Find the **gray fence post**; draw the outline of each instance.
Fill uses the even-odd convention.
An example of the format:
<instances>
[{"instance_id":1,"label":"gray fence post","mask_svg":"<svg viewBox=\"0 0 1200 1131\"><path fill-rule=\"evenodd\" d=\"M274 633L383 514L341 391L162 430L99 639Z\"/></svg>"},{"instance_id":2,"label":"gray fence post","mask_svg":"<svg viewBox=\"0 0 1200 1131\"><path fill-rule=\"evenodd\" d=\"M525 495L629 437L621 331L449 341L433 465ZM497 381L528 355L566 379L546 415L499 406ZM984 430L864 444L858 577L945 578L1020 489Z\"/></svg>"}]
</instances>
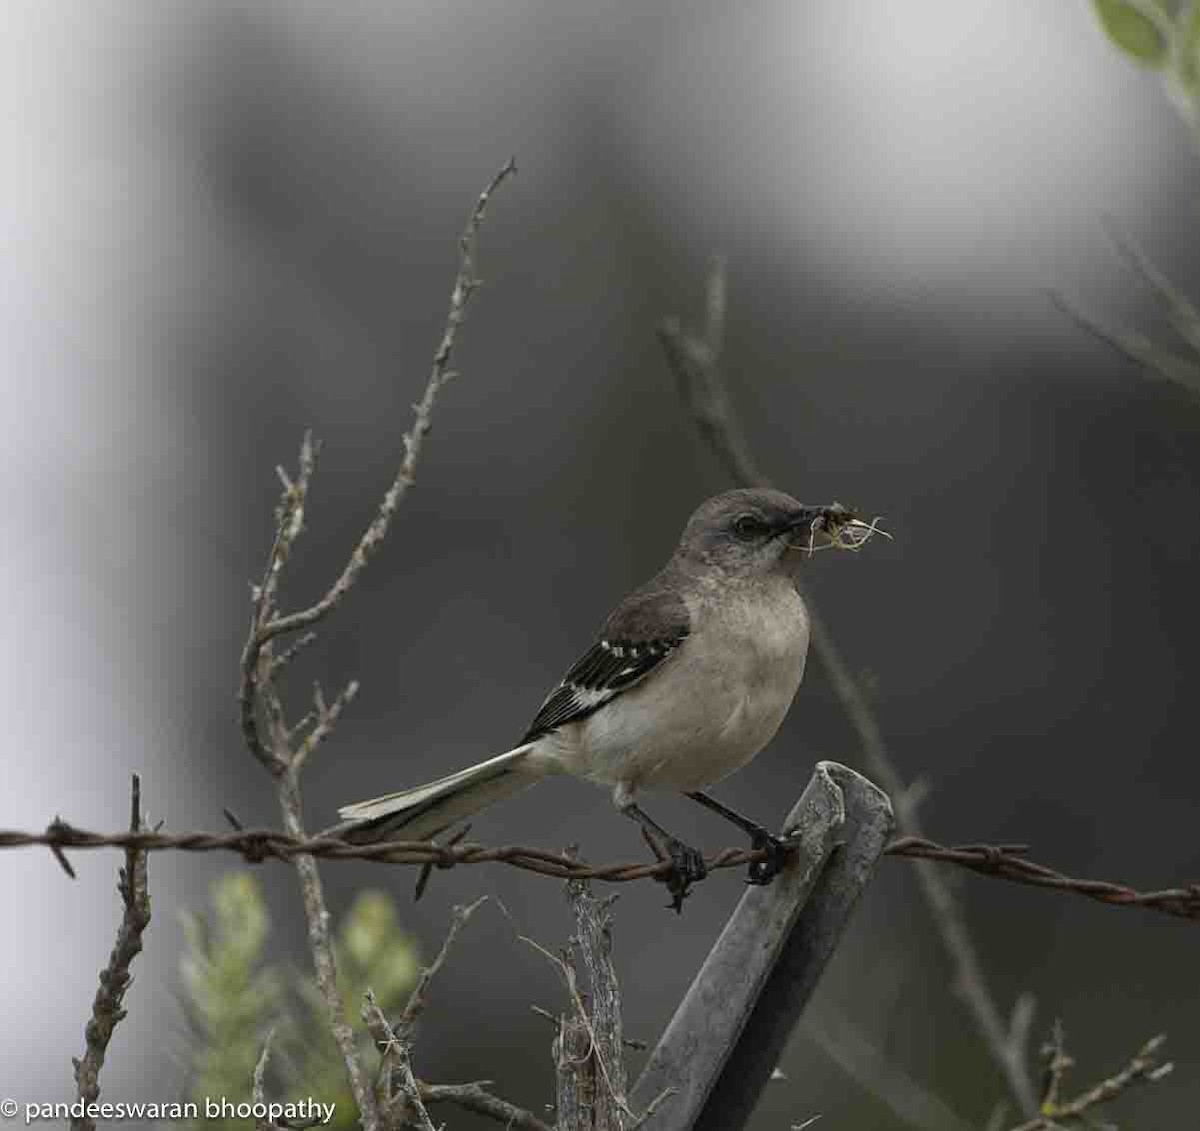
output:
<instances>
[{"instance_id":1,"label":"gray fence post","mask_svg":"<svg viewBox=\"0 0 1200 1131\"><path fill-rule=\"evenodd\" d=\"M634 1109L643 1109L667 1087L676 1091L641 1127L641 1131L735 1131L746 1123L840 936L851 911L871 875L895 822L888 797L864 777L835 762L821 762L783 827L797 837L800 847L793 862L769 886L747 889L654 1050L633 1091Z\"/></svg>"}]
</instances>

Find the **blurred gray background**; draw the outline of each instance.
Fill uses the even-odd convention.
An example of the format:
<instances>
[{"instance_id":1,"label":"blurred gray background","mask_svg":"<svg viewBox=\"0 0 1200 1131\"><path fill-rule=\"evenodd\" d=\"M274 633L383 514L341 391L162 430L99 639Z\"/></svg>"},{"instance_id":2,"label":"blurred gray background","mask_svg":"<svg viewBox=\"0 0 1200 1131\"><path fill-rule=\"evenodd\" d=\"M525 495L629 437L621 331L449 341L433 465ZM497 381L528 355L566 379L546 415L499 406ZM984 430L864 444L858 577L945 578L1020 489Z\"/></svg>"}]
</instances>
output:
<instances>
[{"instance_id":1,"label":"blurred gray background","mask_svg":"<svg viewBox=\"0 0 1200 1131\"><path fill-rule=\"evenodd\" d=\"M1037 858L1077 873L1163 887L1200 877L1194 711L1200 407L1179 390L1151 382L1052 308L1046 288L1073 293L1111 322L1166 332L1103 234L1110 214L1181 284L1200 295L1197 158L1191 134L1158 89L1105 42L1086 5L1019 0L819 0L761 3L463 2L11 3L6 6L0 280L6 441L0 448L6 772L0 827L41 828L56 812L86 828L124 824L130 771L141 771L149 811L172 829L221 829L223 805L254 825L277 822L269 781L240 745L233 695L249 590L269 545L276 463L291 463L305 426L325 442L305 541L285 597L311 600L339 567L388 481L444 319L460 227L478 190L511 153L521 174L498 195L481 239L479 292L418 478L386 547L295 678L363 682L360 697L307 773L307 820L319 828L341 803L420 781L507 747L617 598L657 568L696 502L727 484L681 414L653 330L664 314L698 315L708 256L728 257L730 298L726 369L748 436L777 482L808 501L840 500L884 516L897 541L803 567L849 662L866 680L903 773L930 781L924 821L941 840L1029 841ZM1116 1068L1152 1032L1168 1031L1179 1072L1110 1112L1137 1126L1177 1126L1200 1105L1194 924L967 876L958 886L999 1001L1036 993L1039 1035L1061 1016L1084 1083ZM0 1091L21 1101L67 1099L88 1007L119 916L115 853L76 854L73 884L45 852L9 852L0 861L4 906ZM981 1123L1004 1088L948 987L949 969L904 860L883 862L808 1018L848 1022L967 1117ZM527 1008L561 1004L552 972L494 909L477 915L435 991L416 1066L429 1079L492 1078L505 1095L538 1111L552 1094L548 1027ZM162 854L150 864L155 917L102 1082L105 1099L173 1099L176 1094L178 909L203 906L209 882L237 860ZM622 888L615 936L630 1034L653 1042L740 893L741 875L727 871L705 883L676 920L655 884ZM427 952L438 944L451 904L494 891L524 932L556 946L570 927L556 884L494 865L440 874L415 906L410 872L346 863L323 869L335 914L367 883L392 889ZM815 662L782 734L718 794L772 824L786 812L819 757L856 762L854 740ZM603 793L566 780L547 784L476 821L473 835L490 843L577 844L594 860L636 859L645 849ZM801 1033L753 1123L766 1130L822 1114L821 1127L895 1127L895 1119ZM275 949L303 962L303 921L292 874L265 864ZM653 810L674 830L711 849L736 839L698 808L667 798Z\"/></svg>"}]
</instances>

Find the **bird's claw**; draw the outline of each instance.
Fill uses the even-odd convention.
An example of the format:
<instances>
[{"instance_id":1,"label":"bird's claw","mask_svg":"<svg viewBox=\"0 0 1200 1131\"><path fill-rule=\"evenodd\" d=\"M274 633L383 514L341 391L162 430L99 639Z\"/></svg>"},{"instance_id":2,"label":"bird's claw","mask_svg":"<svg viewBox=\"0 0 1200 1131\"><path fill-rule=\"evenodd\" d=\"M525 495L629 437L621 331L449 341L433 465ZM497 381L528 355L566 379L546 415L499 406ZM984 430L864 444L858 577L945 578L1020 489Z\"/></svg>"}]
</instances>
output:
<instances>
[{"instance_id":1,"label":"bird's claw","mask_svg":"<svg viewBox=\"0 0 1200 1131\"><path fill-rule=\"evenodd\" d=\"M756 851L762 850L767 853L766 859L751 861L745 883L756 886L768 885L784 867L795 846L786 839L775 836L762 829L752 835L752 849Z\"/></svg>"},{"instance_id":2,"label":"bird's claw","mask_svg":"<svg viewBox=\"0 0 1200 1131\"><path fill-rule=\"evenodd\" d=\"M695 849L675 839L671 839L666 845L667 855L671 864L671 870L660 880L667 885L673 899L668 908L680 914L691 885L704 879L708 874L702 853Z\"/></svg>"}]
</instances>

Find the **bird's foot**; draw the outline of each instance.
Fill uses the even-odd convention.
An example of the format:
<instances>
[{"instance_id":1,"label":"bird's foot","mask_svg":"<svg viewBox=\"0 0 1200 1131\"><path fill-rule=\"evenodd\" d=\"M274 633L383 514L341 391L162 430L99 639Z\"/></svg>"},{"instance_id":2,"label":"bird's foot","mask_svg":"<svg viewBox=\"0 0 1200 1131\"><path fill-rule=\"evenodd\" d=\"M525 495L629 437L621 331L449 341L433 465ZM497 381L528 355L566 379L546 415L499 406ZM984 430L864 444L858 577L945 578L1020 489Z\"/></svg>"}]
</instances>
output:
<instances>
[{"instance_id":1,"label":"bird's foot","mask_svg":"<svg viewBox=\"0 0 1200 1131\"><path fill-rule=\"evenodd\" d=\"M784 867L789 857L795 850L795 845L786 839L776 836L760 828L751 833L751 848L756 851L763 850L767 853L766 859L753 861L749 864L746 882L751 885L760 886L769 884Z\"/></svg>"},{"instance_id":2,"label":"bird's foot","mask_svg":"<svg viewBox=\"0 0 1200 1131\"><path fill-rule=\"evenodd\" d=\"M704 879L707 875L707 869L701 852L673 838L666 844L672 867L665 880L673 900L668 906L678 914L682 911L683 901L687 898L691 885Z\"/></svg>"},{"instance_id":3,"label":"bird's foot","mask_svg":"<svg viewBox=\"0 0 1200 1131\"><path fill-rule=\"evenodd\" d=\"M758 886L769 884L783 868L795 846L790 840L773 835L761 825L729 807L703 791L688 792L687 796L734 824L750 837L752 850L765 852L765 859L751 862L748 870L747 883Z\"/></svg>"},{"instance_id":4,"label":"bird's foot","mask_svg":"<svg viewBox=\"0 0 1200 1131\"><path fill-rule=\"evenodd\" d=\"M672 867L665 875L655 878L666 884L673 900L667 906L678 914L682 912L683 903L689 894L691 885L706 878L708 871L701 852L672 837L666 838L661 844L644 830L644 835L659 861L669 861Z\"/></svg>"}]
</instances>

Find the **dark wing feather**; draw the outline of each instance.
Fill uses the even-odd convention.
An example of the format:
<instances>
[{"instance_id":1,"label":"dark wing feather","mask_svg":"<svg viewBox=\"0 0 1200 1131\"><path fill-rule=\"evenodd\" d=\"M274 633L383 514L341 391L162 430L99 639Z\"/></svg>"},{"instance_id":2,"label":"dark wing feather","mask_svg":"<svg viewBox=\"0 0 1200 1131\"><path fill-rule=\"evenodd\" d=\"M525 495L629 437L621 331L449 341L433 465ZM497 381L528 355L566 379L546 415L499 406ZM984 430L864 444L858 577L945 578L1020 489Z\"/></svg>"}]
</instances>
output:
<instances>
[{"instance_id":1,"label":"dark wing feather","mask_svg":"<svg viewBox=\"0 0 1200 1131\"><path fill-rule=\"evenodd\" d=\"M621 604L606 621L599 640L571 669L543 703L521 743L530 742L567 723L586 718L618 695L644 678L669 656L688 635L689 621L686 605L675 591L649 588L634 593Z\"/></svg>"}]
</instances>

